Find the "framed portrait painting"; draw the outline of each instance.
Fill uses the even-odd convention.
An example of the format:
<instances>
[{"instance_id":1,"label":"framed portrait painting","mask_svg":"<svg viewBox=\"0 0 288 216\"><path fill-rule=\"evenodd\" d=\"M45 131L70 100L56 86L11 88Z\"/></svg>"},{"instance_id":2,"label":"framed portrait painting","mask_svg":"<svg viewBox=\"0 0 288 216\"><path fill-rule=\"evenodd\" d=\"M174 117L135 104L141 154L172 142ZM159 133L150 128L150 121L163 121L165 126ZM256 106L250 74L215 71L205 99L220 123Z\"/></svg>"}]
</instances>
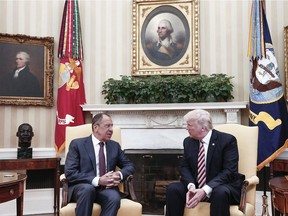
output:
<instances>
[{"instance_id":1,"label":"framed portrait painting","mask_svg":"<svg viewBox=\"0 0 288 216\"><path fill-rule=\"evenodd\" d=\"M32 105L53 106L53 76L54 72L53 67L53 55L54 41L53 37L36 37L17 34L18 35L0 34L0 60L1 64L0 75L0 104L13 105Z\"/></svg>"},{"instance_id":2,"label":"framed portrait painting","mask_svg":"<svg viewBox=\"0 0 288 216\"><path fill-rule=\"evenodd\" d=\"M199 30L199 4L198 0L161 0L157 1L153 0L133 0L132 43L132 75L136 76L145 75L166 75L199 74L200 66Z\"/></svg>"}]
</instances>

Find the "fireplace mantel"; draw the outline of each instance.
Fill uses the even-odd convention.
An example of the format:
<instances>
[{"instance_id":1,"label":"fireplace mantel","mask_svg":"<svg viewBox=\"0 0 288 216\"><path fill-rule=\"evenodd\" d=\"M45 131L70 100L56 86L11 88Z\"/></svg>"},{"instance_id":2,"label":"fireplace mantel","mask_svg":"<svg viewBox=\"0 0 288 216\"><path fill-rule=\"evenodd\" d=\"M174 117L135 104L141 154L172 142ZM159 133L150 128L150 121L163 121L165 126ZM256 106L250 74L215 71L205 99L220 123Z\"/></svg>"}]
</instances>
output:
<instances>
[{"instance_id":1,"label":"fireplace mantel","mask_svg":"<svg viewBox=\"0 0 288 216\"><path fill-rule=\"evenodd\" d=\"M247 108L248 102L244 101L242 102L231 102L187 103L155 104L113 104L109 105L105 104L88 104L82 105L83 112L84 111L90 112L93 116L98 113L105 112L111 115L114 124L122 128L122 147L125 149L148 148L146 149L173 148L182 148L182 141L185 136L187 136L186 125L183 121L183 116L189 111L195 109L205 109L211 113L213 124L237 123L241 124L241 112Z\"/></svg>"},{"instance_id":2,"label":"fireplace mantel","mask_svg":"<svg viewBox=\"0 0 288 216\"><path fill-rule=\"evenodd\" d=\"M245 109L248 104L247 100L242 102L220 102L198 103L170 103L148 104L90 104L80 105L83 109L83 111L100 112L107 111L140 111L138 110L145 111L166 110L182 110L203 109L211 110L220 109Z\"/></svg>"},{"instance_id":3,"label":"fireplace mantel","mask_svg":"<svg viewBox=\"0 0 288 216\"><path fill-rule=\"evenodd\" d=\"M190 103L152 104L113 104L109 105L103 104L90 104L82 105L83 111L89 111L93 116L100 112L106 112L110 114L113 118L114 124L119 126L122 128L140 128L163 127L183 127L182 117L190 110L195 109L204 109L210 112L212 116L214 124L233 123L241 123L241 109L246 109L248 102L217 102L215 103Z\"/></svg>"}]
</instances>

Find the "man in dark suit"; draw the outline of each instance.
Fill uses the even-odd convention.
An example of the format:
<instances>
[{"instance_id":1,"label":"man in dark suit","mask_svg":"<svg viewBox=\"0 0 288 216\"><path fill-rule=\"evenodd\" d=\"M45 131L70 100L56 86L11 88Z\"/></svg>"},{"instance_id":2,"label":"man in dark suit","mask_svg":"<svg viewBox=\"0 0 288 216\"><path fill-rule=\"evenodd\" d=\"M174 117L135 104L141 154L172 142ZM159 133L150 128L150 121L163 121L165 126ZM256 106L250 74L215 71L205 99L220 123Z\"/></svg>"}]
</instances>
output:
<instances>
[{"instance_id":1,"label":"man in dark suit","mask_svg":"<svg viewBox=\"0 0 288 216\"><path fill-rule=\"evenodd\" d=\"M101 216L116 216L120 206L121 194L118 189L118 184L130 175L134 173L134 167L130 160L125 155L118 143L110 139L113 132L113 123L111 118L108 114L100 113L93 117L92 122L92 134L88 137L76 139L71 142L65 164L65 174L69 184L68 189L68 201L72 201L77 202L77 206L75 212L77 216L92 216L93 203L96 202L101 205ZM104 153L106 170L105 174L100 175L101 165L101 159L99 160L101 154L99 151L101 142L104 142ZM114 171L117 165L121 170L119 171Z\"/></svg>"},{"instance_id":2,"label":"man in dark suit","mask_svg":"<svg viewBox=\"0 0 288 216\"><path fill-rule=\"evenodd\" d=\"M166 216L179 216L183 215L184 207L193 208L197 206L199 202L207 201L211 203L210 208L210 216L230 216L229 209L230 204L240 204L241 186L245 176L238 173L238 162L239 158L236 138L232 135L218 131L213 128L212 121L209 113L204 110L194 110L189 112L184 116L187 126L189 137L185 138L183 143L184 147L184 154L180 169L181 181L178 183L172 183L167 187L166 196ZM201 180L198 180L198 156L200 143L203 143L205 155L205 181L204 186L199 186Z\"/></svg>"}]
</instances>

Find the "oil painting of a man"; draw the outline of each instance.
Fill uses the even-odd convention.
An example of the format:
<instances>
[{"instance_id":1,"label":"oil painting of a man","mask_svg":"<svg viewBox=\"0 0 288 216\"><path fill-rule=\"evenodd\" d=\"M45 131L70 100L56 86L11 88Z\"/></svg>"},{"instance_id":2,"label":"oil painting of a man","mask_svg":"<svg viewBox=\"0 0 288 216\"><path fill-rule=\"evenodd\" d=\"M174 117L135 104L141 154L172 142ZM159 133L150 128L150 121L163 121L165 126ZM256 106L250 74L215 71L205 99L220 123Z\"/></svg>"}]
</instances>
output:
<instances>
[{"instance_id":1,"label":"oil painting of a man","mask_svg":"<svg viewBox=\"0 0 288 216\"><path fill-rule=\"evenodd\" d=\"M151 15L147 17L143 25L142 30L141 37L143 49L148 58L154 63L161 66L170 66L180 60L183 56L186 50L189 43L190 34L189 31L189 27L185 18L180 17L184 15L176 10L169 12L160 13L155 8L155 14L151 11Z\"/></svg>"},{"instance_id":2,"label":"oil painting of a man","mask_svg":"<svg viewBox=\"0 0 288 216\"><path fill-rule=\"evenodd\" d=\"M43 96L38 79L29 68L30 59L30 55L26 52L22 51L18 51L15 57L15 66L14 70L9 72L5 73L4 74L0 81L1 85L0 86L0 95L3 96L7 96L30 97L41 97Z\"/></svg>"}]
</instances>

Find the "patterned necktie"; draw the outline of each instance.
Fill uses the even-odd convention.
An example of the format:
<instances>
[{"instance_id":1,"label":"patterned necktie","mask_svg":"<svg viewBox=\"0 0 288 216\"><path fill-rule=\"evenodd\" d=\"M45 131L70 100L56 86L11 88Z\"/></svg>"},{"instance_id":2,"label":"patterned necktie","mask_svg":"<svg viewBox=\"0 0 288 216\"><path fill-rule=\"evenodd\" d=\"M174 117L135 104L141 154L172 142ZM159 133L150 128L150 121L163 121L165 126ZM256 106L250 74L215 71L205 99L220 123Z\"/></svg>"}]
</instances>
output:
<instances>
[{"instance_id":1,"label":"patterned necktie","mask_svg":"<svg viewBox=\"0 0 288 216\"><path fill-rule=\"evenodd\" d=\"M99 172L100 176L104 175L106 172L105 156L104 153L104 144L105 143L101 142L98 144L100 145L99 154Z\"/></svg>"},{"instance_id":2,"label":"patterned necktie","mask_svg":"<svg viewBox=\"0 0 288 216\"><path fill-rule=\"evenodd\" d=\"M197 178L198 182L199 188L201 188L205 185L206 181L206 177L205 160L205 154L204 145L203 141L199 141L200 147L199 145L198 162L198 180Z\"/></svg>"}]
</instances>

